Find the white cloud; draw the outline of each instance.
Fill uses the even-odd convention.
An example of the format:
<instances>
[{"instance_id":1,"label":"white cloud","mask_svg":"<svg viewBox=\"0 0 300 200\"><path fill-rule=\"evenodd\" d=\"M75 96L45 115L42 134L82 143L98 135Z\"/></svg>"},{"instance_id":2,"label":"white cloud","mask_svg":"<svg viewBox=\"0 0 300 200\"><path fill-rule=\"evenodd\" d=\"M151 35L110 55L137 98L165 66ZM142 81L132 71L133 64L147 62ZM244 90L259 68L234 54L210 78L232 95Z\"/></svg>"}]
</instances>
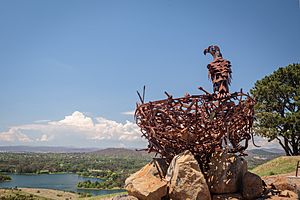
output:
<instances>
[{"instance_id":1,"label":"white cloud","mask_svg":"<svg viewBox=\"0 0 300 200\"><path fill-rule=\"evenodd\" d=\"M40 142L52 142L55 144L59 143L71 145L95 144L91 142L103 141L101 143L107 146L112 142L114 146L123 145L126 143L145 144L145 140L141 139L141 134L137 125L129 121L122 123L100 117L95 118L94 120L90 117L86 116L82 113L76 110L73 114L64 117L64 119L56 121L49 121L48 123L36 124L37 123L15 126L10 128L5 132L0 132L0 142L10 141L11 142L31 142L37 144Z\"/></svg>"},{"instance_id":2,"label":"white cloud","mask_svg":"<svg viewBox=\"0 0 300 200\"><path fill-rule=\"evenodd\" d=\"M56 125L64 125L71 126L80 127L84 129L85 128L90 128L94 126L94 124L91 118L89 117L87 117L82 113L78 111L76 111L70 116L65 116L65 118L64 119L57 122L53 121L54 122L49 122L49 124Z\"/></svg>"},{"instance_id":3,"label":"white cloud","mask_svg":"<svg viewBox=\"0 0 300 200\"><path fill-rule=\"evenodd\" d=\"M97 121L94 127L95 128L95 132L91 136L92 139L100 139L98 140L107 139L127 140L131 141L140 139L141 134L137 125L133 123L128 121L127 120L125 124L120 123L100 117L96 118L96 122Z\"/></svg>"},{"instance_id":4,"label":"white cloud","mask_svg":"<svg viewBox=\"0 0 300 200\"><path fill-rule=\"evenodd\" d=\"M116 147L123 146L144 148L146 145L146 140L141 138L141 133L139 128L135 123L128 121L121 123L101 117L92 118L78 111L76 111L70 115L66 116L61 120L36 123L14 126L3 132L0 132L0 144L20 144L24 143L29 144L40 144L85 146ZM267 139L255 136L255 143L260 146L266 148L281 148L277 142L277 141L268 142ZM249 140L249 149L255 148Z\"/></svg>"},{"instance_id":5,"label":"white cloud","mask_svg":"<svg viewBox=\"0 0 300 200\"><path fill-rule=\"evenodd\" d=\"M120 113L124 115L129 115L133 116L135 113L134 109L133 111L128 111Z\"/></svg>"},{"instance_id":6,"label":"white cloud","mask_svg":"<svg viewBox=\"0 0 300 200\"><path fill-rule=\"evenodd\" d=\"M46 123L50 121L51 120L38 120L34 121L34 123Z\"/></svg>"},{"instance_id":7,"label":"white cloud","mask_svg":"<svg viewBox=\"0 0 300 200\"><path fill-rule=\"evenodd\" d=\"M45 134L43 134L40 140L41 141L49 141L49 139L47 135Z\"/></svg>"},{"instance_id":8,"label":"white cloud","mask_svg":"<svg viewBox=\"0 0 300 200\"><path fill-rule=\"evenodd\" d=\"M10 129L6 132L2 132L0 135L0 141L10 142L14 142L15 141L27 143L32 141L32 139L31 139L26 135L22 133L16 128L12 128Z\"/></svg>"},{"instance_id":9,"label":"white cloud","mask_svg":"<svg viewBox=\"0 0 300 200\"><path fill-rule=\"evenodd\" d=\"M41 137L36 139L36 141L46 142L51 140L55 137L52 135L53 136L49 136L45 134L44 133Z\"/></svg>"}]
</instances>

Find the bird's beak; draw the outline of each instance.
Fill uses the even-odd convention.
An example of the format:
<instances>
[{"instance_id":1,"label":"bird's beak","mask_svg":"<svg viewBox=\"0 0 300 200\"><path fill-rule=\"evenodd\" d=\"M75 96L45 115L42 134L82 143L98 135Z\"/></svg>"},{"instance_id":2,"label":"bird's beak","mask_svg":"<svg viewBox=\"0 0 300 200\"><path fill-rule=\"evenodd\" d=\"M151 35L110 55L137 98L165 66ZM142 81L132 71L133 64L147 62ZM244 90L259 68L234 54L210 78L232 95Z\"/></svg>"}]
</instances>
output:
<instances>
[{"instance_id":1,"label":"bird's beak","mask_svg":"<svg viewBox=\"0 0 300 200\"><path fill-rule=\"evenodd\" d=\"M203 53L204 53L205 56L209 51L208 49L207 49L205 49Z\"/></svg>"}]
</instances>

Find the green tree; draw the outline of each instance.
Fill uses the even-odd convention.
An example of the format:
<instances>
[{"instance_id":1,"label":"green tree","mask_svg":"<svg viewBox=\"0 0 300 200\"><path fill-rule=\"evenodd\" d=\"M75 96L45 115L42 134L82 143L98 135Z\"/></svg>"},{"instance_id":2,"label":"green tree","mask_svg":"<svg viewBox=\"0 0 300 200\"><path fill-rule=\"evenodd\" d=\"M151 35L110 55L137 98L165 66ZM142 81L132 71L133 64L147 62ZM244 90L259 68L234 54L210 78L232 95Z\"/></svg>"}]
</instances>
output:
<instances>
[{"instance_id":1,"label":"green tree","mask_svg":"<svg viewBox=\"0 0 300 200\"><path fill-rule=\"evenodd\" d=\"M300 101L300 64L292 64L285 67L282 67L275 71L270 75L256 82L254 87L251 91L256 100L255 111L256 120L254 126L255 131L259 136L267 137L271 141L276 139L285 151L287 155L300 155L300 113L299 109Z\"/></svg>"}]
</instances>

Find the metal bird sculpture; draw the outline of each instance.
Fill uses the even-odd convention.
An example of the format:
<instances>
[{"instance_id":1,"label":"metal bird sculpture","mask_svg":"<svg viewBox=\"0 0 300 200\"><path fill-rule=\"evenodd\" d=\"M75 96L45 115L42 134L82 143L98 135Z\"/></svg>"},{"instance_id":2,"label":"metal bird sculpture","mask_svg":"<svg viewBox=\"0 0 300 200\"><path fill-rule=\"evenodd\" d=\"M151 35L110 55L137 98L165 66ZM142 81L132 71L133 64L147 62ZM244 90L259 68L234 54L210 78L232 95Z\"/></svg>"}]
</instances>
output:
<instances>
[{"instance_id":1,"label":"metal bird sculpture","mask_svg":"<svg viewBox=\"0 0 300 200\"><path fill-rule=\"evenodd\" d=\"M210 46L204 50L204 54L205 56L208 52L212 55L214 60L209 64L207 66L209 72L208 73L209 78L212 80L214 93L217 95L217 98L222 98L226 97L230 95L229 90L229 86L231 82L232 77L231 72L232 74L230 61L223 59L221 52L219 47L215 45Z\"/></svg>"},{"instance_id":2,"label":"metal bird sculpture","mask_svg":"<svg viewBox=\"0 0 300 200\"><path fill-rule=\"evenodd\" d=\"M138 94L140 101L137 105L135 113L136 124L141 128L141 133L148 141L148 152L154 152L159 154L169 162L177 155L183 151L188 150L194 155L204 172L209 168L209 162L214 152L220 152L239 153L243 155L248 146L248 142L251 138L252 126L254 118L254 110L255 100L250 96L241 91L230 94L228 88L231 78L231 67L230 62L222 58L221 52L219 46L210 46L204 50L204 54L210 53L213 57L213 61L208 66L209 76L213 83L214 87L214 94L208 92L201 87L198 88L206 94L199 95L190 95L188 94L183 97L175 98L170 94L166 92L167 97L161 100L146 102L144 100L144 95Z\"/></svg>"}]
</instances>

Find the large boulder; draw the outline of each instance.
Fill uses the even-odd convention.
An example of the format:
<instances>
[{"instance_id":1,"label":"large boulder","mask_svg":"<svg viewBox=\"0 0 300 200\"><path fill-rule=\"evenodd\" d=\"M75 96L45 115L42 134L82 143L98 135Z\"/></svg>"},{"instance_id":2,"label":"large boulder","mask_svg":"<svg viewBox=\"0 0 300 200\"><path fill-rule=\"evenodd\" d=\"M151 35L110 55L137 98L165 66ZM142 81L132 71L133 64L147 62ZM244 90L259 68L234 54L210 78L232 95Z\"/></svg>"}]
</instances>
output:
<instances>
[{"instance_id":1,"label":"large boulder","mask_svg":"<svg viewBox=\"0 0 300 200\"><path fill-rule=\"evenodd\" d=\"M164 159L155 159L140 170L137 172L133 174L128 178L126 179L125 184L125 188L128 192L129 195L136 197L140 200L161 200L161 198L167 195L167 181L162 178L166 175L167 165Z\"/></svg>"},{"instance_id":2,"label":"large boulder","mask_svg":"<svg viewBox=\"0 0 300 200\"><path fill-rule=\"evenodd\" d=\"M243 192L242 192L244 199L250 199L248 200L256 199L262 195L263 191L263 186L262 179L257 175L250 172L246 172L243 178Z\"/></svg>"},{"instance_id":3,"label":"large boulder","mask_svg":"<svg viewBox=\"0 0 300 200\"><path fill-rule=\"evenodd\" d=\"M236 193L241 190L242 182L243 175L247 172L247 162L242 158L232 154L222 152L213 154L209 164L209 169L207 173L207 182L211 192L215 194Z\"/></svg>"},{"instance_id":4,"label":"large boulder","mask_svg":"<svg viewBox=\"0 0 300 200\"><path fill-rule=\"evenodd\" d=\"M207 183L199 167L198 163L195 159L191 152L188 151L188 150L174 157L170 164L166 177L166 180L169 181L169 197L173 200L181 200L185 199L194 200L210 200L211 198Z\"/></svg>"}]
</instances>

